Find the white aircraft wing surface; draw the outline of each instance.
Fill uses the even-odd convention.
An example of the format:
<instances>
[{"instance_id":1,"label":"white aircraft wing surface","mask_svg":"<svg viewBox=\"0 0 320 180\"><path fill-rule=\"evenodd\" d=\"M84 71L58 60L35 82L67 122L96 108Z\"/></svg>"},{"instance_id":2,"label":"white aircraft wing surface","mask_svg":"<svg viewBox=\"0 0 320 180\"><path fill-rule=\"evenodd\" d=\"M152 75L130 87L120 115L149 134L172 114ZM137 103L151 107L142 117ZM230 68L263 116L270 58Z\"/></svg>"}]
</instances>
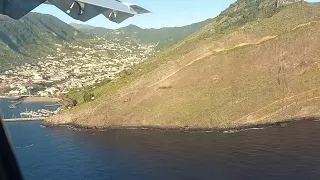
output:
<instances>
[{"instance_id":1,"label":"white aircraft wing surface","mask_svg":"<svg viewBox=\"0 0 320 180\"><path fill-rule=\"evenodd\" d=\"M135 4L125 3L118 0L47 0L49 1L43 0L0 0L0 14L8 15L10 17L15 19L19 19L31 11L38 6L42 4L50 4L54 5L67 14L73 18L84 22L89 20L100 14L102 14L111 21L118 23L120 23L132 16L147 13L151 12Z\"/></svg>"}]
</instances>

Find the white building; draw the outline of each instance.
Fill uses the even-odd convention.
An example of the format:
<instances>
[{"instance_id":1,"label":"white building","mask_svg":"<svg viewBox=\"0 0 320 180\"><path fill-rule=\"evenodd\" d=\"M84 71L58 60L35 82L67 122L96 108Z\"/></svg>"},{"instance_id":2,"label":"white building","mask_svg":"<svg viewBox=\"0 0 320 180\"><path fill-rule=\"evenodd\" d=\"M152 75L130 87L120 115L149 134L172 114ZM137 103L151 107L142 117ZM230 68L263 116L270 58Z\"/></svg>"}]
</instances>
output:
<instances>
[{"instance_id":1,"label":"white building","mask_svg":"<svg viewBox=\"0 0 320 180\"><path fill-rule=\"evenodd\" d=\"M18 90L11 90L11 92L10 90L8 94L11 95L19 95L20 91Z\"/></svg>"},{"instance_id":2,"label":"white building","mask_svg":"<svg viewBox=\"0 0 320 180\"><path fill-rule=\"evenodd\" d=\"M58 90L58 89L54 87L49 87L51 88L48 88L44 91L51 95L55 95Z\"/></svg>"},{"instance_id":3,"label":"white building","mask_svg":"<svg viewBox=\"0 0 320 180\"><path fill-rule=\"evenodd\" d=\"M48 92L42 91L40 91L36 94L42 97L48 97L49 96Z\"/></svg>"},{"instance_id":4,"label":"white building","mask_svg":"<svg viewBox=\"0 0 320 180\"><path fill-rule=\"evenodd\" d=\"M26 87L21 85L22 86L18 86L20 94L24 94L28 93L28 91Z\"/></svg>"},{"instance_id":5,"label":"white building","mask_svg":"<svg viewBox=\"0 0 320 180\"><path fill-rule=\"evenodd\" d=\"M43 78L41 75L36 73L36 75L35 73L33 79L36 80L42 80Z\"/></svg>"}]
</instances>

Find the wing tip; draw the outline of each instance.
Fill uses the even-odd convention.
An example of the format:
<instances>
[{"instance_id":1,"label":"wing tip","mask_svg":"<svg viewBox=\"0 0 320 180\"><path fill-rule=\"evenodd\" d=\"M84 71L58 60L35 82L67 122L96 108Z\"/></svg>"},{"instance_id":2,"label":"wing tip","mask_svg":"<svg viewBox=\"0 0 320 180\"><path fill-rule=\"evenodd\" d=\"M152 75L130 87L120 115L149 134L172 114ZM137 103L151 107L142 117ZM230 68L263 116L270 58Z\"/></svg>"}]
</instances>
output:
<instances>
[{"instance_id":1,"label":"wing tip","mask_svg":"<svg viewBox=\"0 0 320 180\"><path fill-rule=\"evenodd\" d=\"M136 13L137 11L137 14L143 14L150 13L152 12L144 8L142 8L142 7L135 4L129 6L132 8Z\"/></svg>"}]
</instances>

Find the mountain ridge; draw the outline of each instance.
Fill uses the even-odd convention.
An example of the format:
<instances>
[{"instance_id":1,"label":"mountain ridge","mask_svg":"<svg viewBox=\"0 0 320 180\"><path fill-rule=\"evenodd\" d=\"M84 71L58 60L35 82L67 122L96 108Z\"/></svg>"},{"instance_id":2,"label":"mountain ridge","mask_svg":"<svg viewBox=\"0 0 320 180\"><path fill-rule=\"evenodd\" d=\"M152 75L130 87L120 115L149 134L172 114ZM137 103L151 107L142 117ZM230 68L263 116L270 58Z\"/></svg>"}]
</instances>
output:
<instances>
[{"instance_id":1,"label":"mountain ridge","mask_svg":"<svg viewBox=\"0 0 320 180\"><path fill-rule=\"evenodd\" d=\"M33 12L28 14L24 17L19 20L14 20L4 15L0 15L0 20L1 24L0 31L0 49L3 55L0 59L2 63L1 64L1 69L11 67L22 62L29 62L38 58L40 54L43 55L47 54L52 53L52 45L58 42L69 41L73 41L74 39L85 35L81 32L77 30L53 16ZM41 49L38 47L45 47Z\"/></svg>"},{"instance_id":2,"label":"mountain ridge","mask_svg":"<svg viewBox=\"0 0 320 180\"><path fill-rule=\"evenodd\" d=\"M162 50L171 46L181 41L188 36L197 31L207 24L210 23L211 19L203 21L184 26L178 27L165 27L157 29L155 28L148 28L144 29L132 24L115 30L99 27L95 27L91 26L88 28L80 28L79 30L85 33L92 35L105 36L109 38L117 38L125 40L127 38L133 39L139 43L146 44L158 44L158 50ZM77 25L74 26L77 27Z\"/></svg>"}]
</instances>

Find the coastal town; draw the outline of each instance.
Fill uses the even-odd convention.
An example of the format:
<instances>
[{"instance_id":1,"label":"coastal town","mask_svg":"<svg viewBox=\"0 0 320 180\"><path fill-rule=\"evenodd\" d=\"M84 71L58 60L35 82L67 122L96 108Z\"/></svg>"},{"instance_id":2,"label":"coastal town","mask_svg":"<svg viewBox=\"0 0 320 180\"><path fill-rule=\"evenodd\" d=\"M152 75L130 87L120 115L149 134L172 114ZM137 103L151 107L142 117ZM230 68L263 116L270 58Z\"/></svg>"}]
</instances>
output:
<instances>
[{"instance_id":1,"label":"coastal town","mask_svg":"<svg viewBox=\"0 0 320 180\"><path fill-rule=\"evenodd\" d=\"M129 40L111 39L96 36L96 37L85 42L65 42L61 44L55 44L56 53L45 56L47 57L40 58L34 63L28 63L22 64L4 72L0 73L0 96L21 96L19 95L46 97L57 97L59 93L66 93L72 89L87 87L102 82L107 79L110 81L116 79L118 74L124 70L128 70L134 66L146 60L154 54L155 45L143 45Z\"/></svg>"}]
</instances>

